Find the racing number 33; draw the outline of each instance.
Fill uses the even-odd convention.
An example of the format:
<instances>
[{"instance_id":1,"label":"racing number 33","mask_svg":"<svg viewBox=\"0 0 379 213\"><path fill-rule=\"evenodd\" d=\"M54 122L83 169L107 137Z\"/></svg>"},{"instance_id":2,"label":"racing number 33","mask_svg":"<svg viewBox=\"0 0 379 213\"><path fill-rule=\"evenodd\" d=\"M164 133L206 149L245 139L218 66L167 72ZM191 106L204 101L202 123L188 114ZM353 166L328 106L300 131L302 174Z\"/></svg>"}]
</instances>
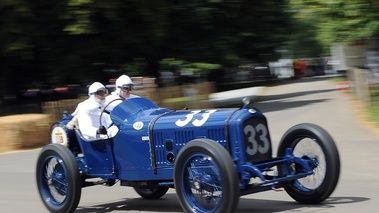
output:
<instances>
[{"instance_id":1,"label":"racing number 33","mask_svg":"<svg viewBox=\"0 0 379 213\"><path fill-rule=\"evenodd\" d=\"M217 111L218 110L208 110L204 112L201 116L202 116L202 119L193 119L194 115L195 115L201 112L201 110L194 110L196 111L191 111L191 113L186 115L186 119L184 120L180 120L180 119L175 122L176 125L180 127L182 127L188 124L193 120L192 125L193 123L193 125L198 127L203 125L209 118L210 114L211 114Z\"/></svg>"},{"instance_id":2,"label":"racing number 33","mask_svg":"<svg viewBox=\"0 0 379 213\"><path fill-rule=\"evenodd\" d=\"M266 126L262 124L258 124L256 127L250 126L252 125L248 125L244 128L244 132L248 137L248 141L249 145L246 149L246 153L252 156L256 154L258 152L261 154L265 154L269 151L270 147L270 143L268 137L268 132ZM198 127L203 125L209 118L211 114L217 111L218 110L209 110L205 111L202 115L202 119L194 119L194 115L195 115L201 112L201 110L195 110L186 115L186 119L182 120L178 119L175 123L175 124L180 127L186 126L188 124L192 121L193 125ZM255 139L257 134L259 134L259 140L262 142L260 143Z\"/></svg>"},{"instance_id":3,"label":"racing number 33","mask_svg":"<svg viewBox=\"0 0 379 213\"><path fill-rule=\"evenodd\" d=\"M248 141L250 145L251 146L248 145L246 149L246 153L252 156L256 154L258 152L261 154L265 154L269 151L270 145L270 143L268 139L268 132L266 126L260 123L255 128L251 125L247 125L244 129L244 133L248 136ZM262 142L259 146L259 142L254 138L256 138L256 134L259 134L259 140Z\"/></svg>"}]
</instances>

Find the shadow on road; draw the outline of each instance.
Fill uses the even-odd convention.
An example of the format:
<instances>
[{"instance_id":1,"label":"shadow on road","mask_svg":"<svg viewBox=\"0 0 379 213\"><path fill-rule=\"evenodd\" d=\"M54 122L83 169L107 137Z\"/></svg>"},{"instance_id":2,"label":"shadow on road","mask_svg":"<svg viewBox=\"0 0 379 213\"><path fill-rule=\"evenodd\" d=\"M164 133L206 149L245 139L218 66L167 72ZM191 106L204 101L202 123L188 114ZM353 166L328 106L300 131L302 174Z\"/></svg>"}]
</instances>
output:
<instances>
[{"instance_id":1,"label":"shadow on road","mask_svg":"<svg viewBox=\"0 0 379 213\"><path fill-rule=\"evenodd\" d=\"M157 200L148 200L141 198L137 198L129 199L125 198L113 202L100 204L91 206L79 206L75 213L100 213L113 212L126 211L153 212L183 212L183 211L177 199L176 194L168 194ZM342 204L363 202L369 200L369 198L359 197L331 197L319 205L305 205L295 202L268 200L245 198L241 197L237 208L236 213L247 213L253 212L268 213L288 211L292 212L295 211L299 211L304 208L311 209L331 209L338 205Z\"/></svg>"},{"instance_id":2,"label":"shadow on road","mask_svg":"<svg viewBox=\"0 0 379 213\"><path fill-rule=\"evenodd\" d=\"M334 92L336 89L325 89L323 90L301 91L297 92L287 93L276 95L272 95L262 96L254 103L252 103L253 106L257 108L264 113L292 108L302 107L307 105L320 103L325 102L330 100L328 99L322 99L304 100L298 101L284 100L287 99L313 94L322 93Z\"/></svg>"},{"instance_id":3,"label":"shadow on road","mask_svg":"<svg viewBox=\"0 0 379 213\"><path fill-rule=\"evenodd\" d=\"M336 91L336 89L322 89L324 90L319 90L303 91L288 93L281 94L277 95L265 95L260 97L257 101L259 102L270 101L274 100L291 98L308 95L313 94L321 93L325 93L329 92Z\"/></svg>"},{"instance_id":4,"label":"shadow on road","mask_svg":"<svg viewBox=\"0 0 379 213\"><path fill-rule=\"evenodd\" d=\"M247 199L241 198L236 213L247 213L256 212L263 213L286 212L317 212L325 209L325 212L331 212L333 208L341 204L354 203L363 202L369 200L369 198L359 197L331 197L319 205L306 205L298 203L295 201L291 202L285 201L265 200L257 199ZM308 209L305 211L301 211L301 209Z\"/></svg>"},{"instance_id":5,"label":"shadow on road","mask_svg":"<svg viewBox=\"0 0 379 213\"><path fill-rule=\"evenodd\" d=\"M79 206L75 212L78 213L101 213L119 211L131 211L133 210L141 212L147 211L156 212L183 212L178 200L176 194L166 194L165 196L157 200L148 200L141 198L134 198L130 199L126 198L121 199L114 202L106 203L90 206Z\"/></svg>"},{"instance_id":6,"label":"shadow on road","mask_svg":"<svg viewBox=\"0 0 379 213\"><path fill-rule=\"evenodd\" d=\"M267 103L257 103L252 105L261 111L261 112L265 113L274 111L278 111L291 108L303 107L304 106L319 103L329 101L329 99L317 99L315 100L294 101L275 101Z\"/></svg>"},{"instance_id":7,"label":"shadow on road","mask_svg":"<svg viewBox=\"0 0 379 213\"><path fill-rule=\"evenodd\" d=\"M288 93L277 95L272 95L262 96L256 101L250 104L258 109L264 113L282 110L290 108L302 107L307 105L320 103L325 102L331 100L329 99L324 99L304 100L298 101L284 100L286 99L313 94L320 93L326 93L335 91L335 89L327 89L323 90L303 91L300 92ZM237 108L241 107L242 104L234 104L232 105L224 106L221 108Z\"/></svg>"}]
</instances>

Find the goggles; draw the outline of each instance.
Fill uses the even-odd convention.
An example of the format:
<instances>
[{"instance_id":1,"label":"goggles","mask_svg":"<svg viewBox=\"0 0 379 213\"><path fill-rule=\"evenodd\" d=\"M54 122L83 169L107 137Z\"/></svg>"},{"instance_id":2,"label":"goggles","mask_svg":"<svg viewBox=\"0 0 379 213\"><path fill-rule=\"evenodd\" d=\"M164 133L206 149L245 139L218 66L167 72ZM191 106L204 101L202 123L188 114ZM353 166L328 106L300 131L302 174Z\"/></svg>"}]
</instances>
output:
<instances>
[{"instance_id":1,"label":"goggles","mask_svg":"<svg viewBox=\"0 0 379 213\"><path fill-rule=\"evenodd\" d=\"M105 88L105 90L103 89L101 89L95 92L94 93L94 94L102 96L108 94L108 92Z\"/></svg>"},{"instance_id":2,"label":"goggles","mask_svg":"<svg viewBox=\"0 0 379 213\"><path fill-rule=\"evenodd\" d=\"M127 84L125 85L120 86L117 88L119 88L123 91L125 92L133 90L133 85L131 84Z\"/></svg>"}]
</instances>

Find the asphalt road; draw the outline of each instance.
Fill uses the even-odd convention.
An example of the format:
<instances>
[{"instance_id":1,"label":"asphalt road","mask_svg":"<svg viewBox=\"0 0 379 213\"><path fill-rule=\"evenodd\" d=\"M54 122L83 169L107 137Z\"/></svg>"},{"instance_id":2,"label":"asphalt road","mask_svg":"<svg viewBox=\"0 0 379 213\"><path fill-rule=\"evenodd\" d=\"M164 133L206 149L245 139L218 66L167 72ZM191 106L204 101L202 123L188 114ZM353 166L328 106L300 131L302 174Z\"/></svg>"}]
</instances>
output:
<instances>
[{"instance_id":1,"label":"asphalt road","mask_svg":"<svg viewBox=\"0 0 379 213\"><path fill-rule=\"evenodd\" d=\"M327 129L337 143L342 164L340 180L336 189L329 199L319 205L302 205L297 203L288 196L285 191L268 191L241 197L237 211L239 213L257 212L261 213L292 212L309 212L328 213L363 212L372 213L377 212L379 197L379 134L366 123L362 121L352 96L346 93L336 90L336 85L324 78L310 78L295 80L279 85L266 88L255 106L265 113L268 119L270 131L275 153L279 140L286 130L296 124L306 122L315 123ZM0 154L0 213L40 213L47 212L39 198L36 187L34 170L39 149L21 152ZM140 198L131 188L116 185L112 187L98 186L83 189L80 203L76 212L82 213L97 212L182 212L174 190L170 190L161 200L149 201Z\"/></svg>"}]
</instances>

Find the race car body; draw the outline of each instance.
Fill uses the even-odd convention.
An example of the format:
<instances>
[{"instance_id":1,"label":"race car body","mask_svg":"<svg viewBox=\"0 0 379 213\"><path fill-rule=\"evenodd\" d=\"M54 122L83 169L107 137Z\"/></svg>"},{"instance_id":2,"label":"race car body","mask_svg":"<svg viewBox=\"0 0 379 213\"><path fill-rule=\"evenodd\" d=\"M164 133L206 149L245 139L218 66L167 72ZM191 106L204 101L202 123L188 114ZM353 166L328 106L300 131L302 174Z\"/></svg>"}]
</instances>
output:
<instances>
[{"instance_id":1,"label":"race car body","mask_svg":"<svg viewBox=\"0 0 379 213\"><path fill-rule=\"evenodd\" d=\"M305 123L294 126L285 133L278 148L277 157L273 157L270 134L266 117L257 109L251 106L247 99L240 108L225 109L175 110L160 107L147 99L138 97L126 100L114 108L110 115L113 122L120 130L115 137L103 140L85 141L78 129L69 130L66 125L72 118L71 114L64 116L62 120L52 125L51 136L52 144L47 145L41 152L37 165L37 185L44 204L51 212L71 212L75 210L80 198L79 188L100 184L111 185L118 181L124 186L132 186L138 194L147 199L157 199L163 196L169 188L175 188L181 205L186 212L233 212L238 204L238 198L242 195L284 187L291 197L302 203L320 203L332 193L338 182L340 165L338 151L332 138L326 131L317 125ZM318 181L309 185L305 178L316 176ZM58 190L61 200L55 197ZM99 178L98 182L90 181L94 178Z\"/></svg>"}]
</instances>

